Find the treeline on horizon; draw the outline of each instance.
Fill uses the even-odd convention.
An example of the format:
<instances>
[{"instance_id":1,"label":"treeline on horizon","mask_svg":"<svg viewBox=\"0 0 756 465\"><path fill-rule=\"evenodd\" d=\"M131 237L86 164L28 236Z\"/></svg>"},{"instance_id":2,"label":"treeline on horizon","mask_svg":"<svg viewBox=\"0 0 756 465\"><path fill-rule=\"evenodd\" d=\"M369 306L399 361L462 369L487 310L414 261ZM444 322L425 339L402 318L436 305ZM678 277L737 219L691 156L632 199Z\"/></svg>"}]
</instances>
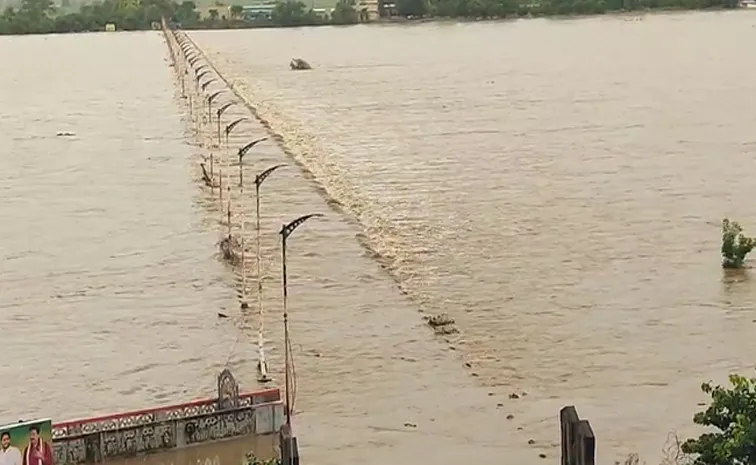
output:
<instances>
[{"instance_id":1,"label":"treeline on horizon","mask_svg":"<svg viewBox=\"0 0 756 465\"><path fill-rule=\"evenodd\" d=\"M76 11L70 12L56 8L51 0L23 0L18 8L6 7L0 16L0 35L60 33L103 31L108 23L113 23L118 30L150 30L165 17L175 26L187 29L215 29L358 24L360 19L355 0L339 0L331 14L321 17L299 0L284 0L277 3L270 18L245 19L242 15L242 7L238 5L229 7L222 6L209 10L210 17L201 18L194 1L188 0L178 3L172 0L106 0L82 6ZM692 9L737 8L740 0L395 0L391 16L409 18L467 18L486 19L543 16L600 14L625 11L638 11L658 9Z\"/></svg>"}]
</instances>

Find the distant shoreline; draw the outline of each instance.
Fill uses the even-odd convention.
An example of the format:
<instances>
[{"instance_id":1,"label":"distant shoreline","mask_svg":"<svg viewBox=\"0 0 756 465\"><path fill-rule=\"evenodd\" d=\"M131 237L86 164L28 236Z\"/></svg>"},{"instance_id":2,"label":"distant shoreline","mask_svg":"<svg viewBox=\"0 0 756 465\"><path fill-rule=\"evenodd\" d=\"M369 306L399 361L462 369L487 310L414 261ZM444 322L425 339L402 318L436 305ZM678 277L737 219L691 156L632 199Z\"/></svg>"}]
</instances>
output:
<instances>
[{"instance_id":1,"label":"distant shoreline","mask_svg":"<svg viewBox=\"0 0 756 465\"><path fill-rule=\"evenodd\" d=\"M281 24L269 20L259 21L217 19L213 20L207 19L198 20L193 24L181 25L174 23L172 27L189 31L292 28L334 26L375 25L398 24L455 23L497 22L539 18L550 19L580 19L605 16L610 17L635 17L648 14L721 11L756 10L740 7L730 8L717 5L704 8L691 8L670 6L632 10L615 10L590 13L572 13L564 14L527 10L514 14L503 16L465 16L453 17L443 16L403 17L399 16L387 17L367 22L336 22L319 18L308 22ZM0 15L0 36L90 33L107 31L105 24L99 27L89 29L72 27L47 30L29 27L25 29L3 27L4 18ZM137 27L116 28L116 32L157 30L152 23L148 25L142 24ZM77 12L62 16L62 18L73 17L81 13ZM59 18L49 18L53 21Z\"/></svg>"}]
</instances>

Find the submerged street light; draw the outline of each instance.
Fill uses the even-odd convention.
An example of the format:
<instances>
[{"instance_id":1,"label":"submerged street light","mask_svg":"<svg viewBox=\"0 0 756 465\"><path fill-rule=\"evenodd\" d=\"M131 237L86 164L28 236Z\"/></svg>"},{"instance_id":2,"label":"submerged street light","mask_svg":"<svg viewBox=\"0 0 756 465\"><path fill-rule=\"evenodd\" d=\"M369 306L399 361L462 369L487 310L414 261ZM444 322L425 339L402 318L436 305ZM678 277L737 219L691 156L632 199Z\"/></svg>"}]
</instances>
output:
<instances>
[{"instance_id":1,"label":"submerged street light","mask_svg":"<svg viewBox=\"0 0 756 465\"><path fill-rule=\"evenodd\" d=\"M244 121L248 119L249 118L244 117L240 117L229 124L224 128L226 146L228 147L228 141L230 132L239 124Z\"/></svg>"},{"instance_id":2,"label":"submerged street light","mask_svg":"<svg viewBox=\"0 0 756 465\"><path fill-rule=\"evenodd\" d=\"M284 338L285 352L285 390L286 412L286 425L291 429L291 413L293 409L291 391L292 387L290 377L291 352L288 325L288 311L287 307L288 293L287 274L286 251L287 240L294 230L308 220L315 217L322 217L325 215L318 213L314 213L302 216L288 223L283 225L279 233L281 235L282 255L282 279L283 301Z\"/></svg>"},{"instance_id":3,"label":"submerged street light","mask_svg":"<svg viewBox=\"0 0 756 465\"><path fill-rule=\"evenodd\" d=\"M243 158L248 152L252 148L256 145L268 139L268 137L265 137L255 140L240 148L237 153L238 158L239 168L240 186L243 185Z\"/></svg>"},{"instance_id":4,"label":"submerged street light","mask_svg":"<svg viewBox=\"0 0 756 465\"><path fill-rule=\"evenodd\" d=\"M222 106L216 111L217 121L217 127L218 147L221 143L221 118L222 114L232 106L237 103L232 101L227 103Z\"/></svg>"},{"instance_id":5,"label":"submerged street light","mask_svg":"<svg viewBox=\"0 0 756 465\"><path fill-rule=\"evenodd\" d=\"M219 96L220 94L224 92L222 89L211 94L207 97L208 107L208 123L210 123L212 119L212 104L213 100Z\"/></svg>"},{"instance_id":6,"label":"submerged street light","mask_svg":"<svg viewBox=\"0 0 756 465\"><path fill-rule=\"evenodd\" d=\"M262 272L261 241L261 226L260 203L260 188L265 179L276 170L287 165L280 164L271 167L256 175L255 180L256 225L256 256L257 278L257 298L259 319L258 332L258 382L268 382L270 379L267 373L267 364L264 349L264 332ZM242 287L246 292L246 283L243 274L243 283ZM242 268L244 265L244 250L242 246ZM246 300L243 299L242 305L246 305Z\"/></svg>"}]
</instances>

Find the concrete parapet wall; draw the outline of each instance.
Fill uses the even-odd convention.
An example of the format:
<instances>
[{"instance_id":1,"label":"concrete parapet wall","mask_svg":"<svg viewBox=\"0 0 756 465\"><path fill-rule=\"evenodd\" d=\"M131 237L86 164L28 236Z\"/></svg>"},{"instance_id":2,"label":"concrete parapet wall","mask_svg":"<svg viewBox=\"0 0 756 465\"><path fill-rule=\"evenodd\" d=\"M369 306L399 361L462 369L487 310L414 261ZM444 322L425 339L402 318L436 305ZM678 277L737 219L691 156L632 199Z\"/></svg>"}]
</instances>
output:
<instances>
[{"instance_id":1,"label":"concrete parapet wall","mask_svg":"<svg viewBox=\"0 0 756 465\"><path fill-rule=\"evenodd\" d=\"M230 373L226 369L219 377L219 395L217 399L210 399L152 409L68 422L53 425L54 457L56 465L74 465L97 462L108 459L130 457L238 437L253 435L265 435L277 433L284 423L284 407L278 389L240 394Z\"/></svg>"}]
</instances>

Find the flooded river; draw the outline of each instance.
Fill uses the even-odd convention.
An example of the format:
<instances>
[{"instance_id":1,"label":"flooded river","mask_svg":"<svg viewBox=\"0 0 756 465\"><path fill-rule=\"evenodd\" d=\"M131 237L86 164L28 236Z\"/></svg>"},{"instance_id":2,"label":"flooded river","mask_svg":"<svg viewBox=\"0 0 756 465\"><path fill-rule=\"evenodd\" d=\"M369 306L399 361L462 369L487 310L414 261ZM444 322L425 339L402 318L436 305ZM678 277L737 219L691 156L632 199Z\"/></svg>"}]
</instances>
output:
<instances>
[{"instance_id":1,"label":"flooded river","mask_svg":"<svg viewBox=\"0 0 756 465\"><path fill-rule=\"evenodd\" d=\"M602 464L636 450L653 464L670 430L690 435L700 381L754 368L756 283L747 276L727 276L719 267L719 221L729 215L756 231L756 188L747 174L754 167L756 106L749 97L753 64L736 45L756 36L756 14L712 13L576 20L211 32L190 34L279 135L288 154L269 141L247 155L247 177L275 163L289 163L264 183L263 204L267 335L274 378L281 379L279 256L275 233L283 222L313 211L327 214L300 227L290 241L290 308L298 381L295 421L307 464L409 462L420 456L429 463L534 463L540 452L557 461L557 409L571 403L594 425ZM228 364L249 390L255 388L254 319L238 311L233 274L216 256L220 214L211 194L200 187L198 164L206 150L194 143L159 33L0 38L0 55L7 61L0 83L0 148L6 157L0 180L0 305L5 362L0 369L2 416L72 418L212 395L215 371ZM423 325L421 312L450 313L460 334L438 339ZM264 134L259 126L245 122L231 139L234 147ZM302 56L315 67L311 72L290 72L288 59ZM245 115L244 107L233 107L226 118ZM38 386L37 396L16 387ZM528 392L524 398L509 400L511 392ZM76 136L56 137L57 131L74 131Z\"/></svg>"}]
</instances>

